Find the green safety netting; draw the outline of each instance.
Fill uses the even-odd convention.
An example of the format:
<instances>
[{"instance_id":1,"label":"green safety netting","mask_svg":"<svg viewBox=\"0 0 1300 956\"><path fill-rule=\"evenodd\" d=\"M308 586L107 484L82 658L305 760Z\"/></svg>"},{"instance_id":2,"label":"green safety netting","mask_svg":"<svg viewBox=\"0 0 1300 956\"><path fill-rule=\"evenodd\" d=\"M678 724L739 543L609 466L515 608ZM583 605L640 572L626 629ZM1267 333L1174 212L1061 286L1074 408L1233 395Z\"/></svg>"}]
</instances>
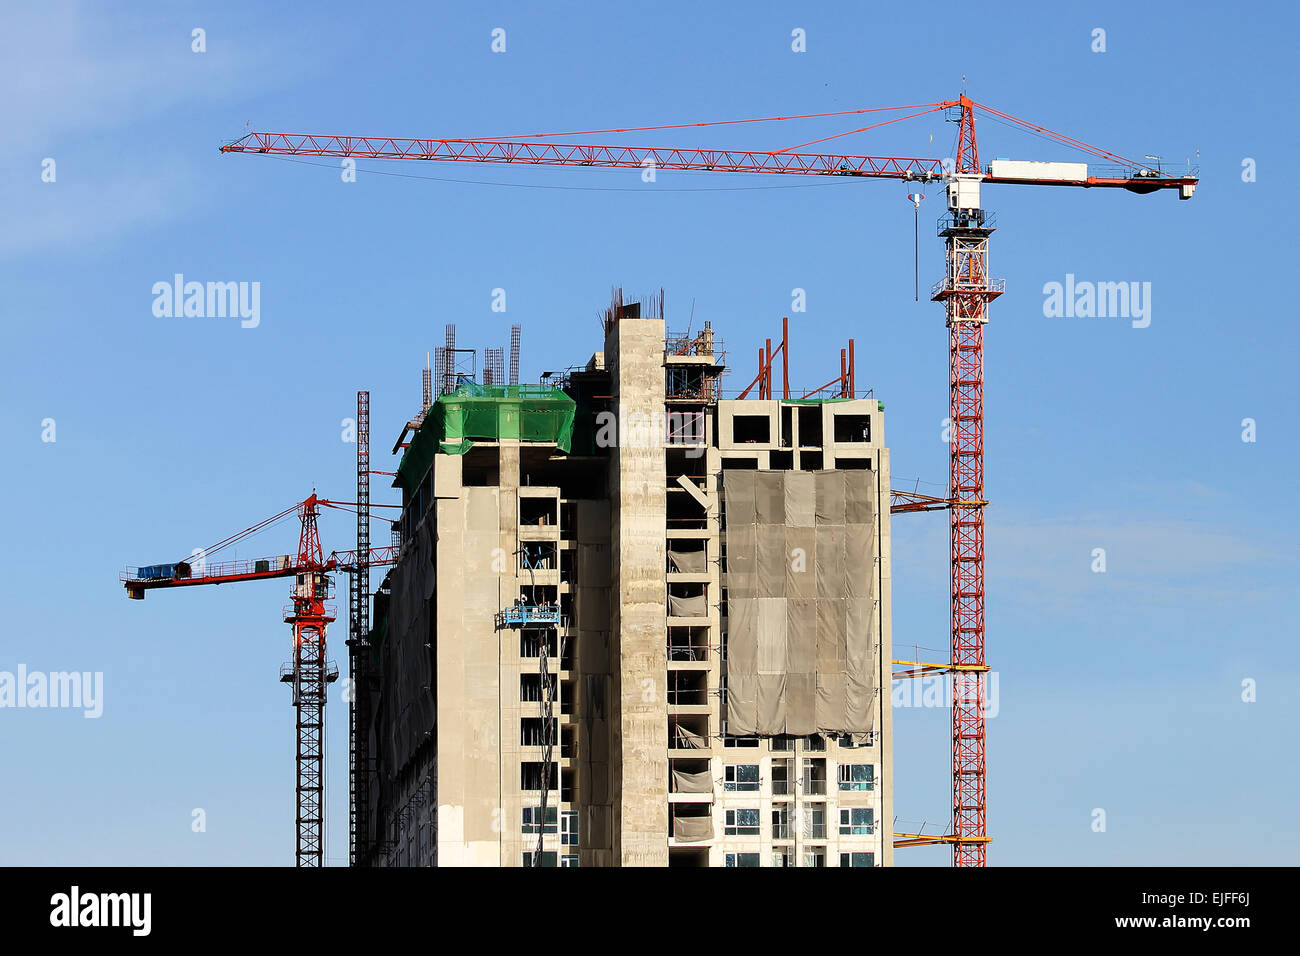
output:
<instances>
[{"instance_id":1,"label":"green safety netting","mask_svg":"<svg viewBox=\"0 0 1300 956\"><path fill-rule=\"evenodd\" d=\"M544 385L484 385L466 382L447 395L441 396L429 410L421 427L412 440L397 470L397 483L409 492L418 487L431 466L435 454L464 454L473 445L473 439L495 441L503 438L539 442L553 442L562 451L569 452L572 443L576 406L575 401L559 389Z\"/></svg>"}]
</instances>

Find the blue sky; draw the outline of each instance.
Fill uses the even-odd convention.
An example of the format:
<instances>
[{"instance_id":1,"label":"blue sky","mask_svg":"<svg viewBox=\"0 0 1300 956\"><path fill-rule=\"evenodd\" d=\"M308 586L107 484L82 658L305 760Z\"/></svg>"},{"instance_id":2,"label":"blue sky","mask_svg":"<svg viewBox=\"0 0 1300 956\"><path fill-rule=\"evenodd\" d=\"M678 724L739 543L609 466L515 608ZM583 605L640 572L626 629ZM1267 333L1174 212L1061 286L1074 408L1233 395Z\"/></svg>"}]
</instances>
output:
<instances>
[{"instance_id":1,"label":"blue sky","mask_svg":"<svg viewBox=\"0 0 1300 956\"><path fill-rule=\"evenodd\" d=\"M0 749L6 764L0 863L283 864L291 861L293 711L277 670L289 653L283 582L123 597L116 572L200 548L318 492L351 499L354 448L339 437L358 388L371 389L375 467L391 471L387 448L418 403L423 356L456 321L464 345L501 347L522 323L524 379L583 361L600 344L596 316L614 283L634 293L664 286L670 327L711 319L734 359L733 389L753 377L753 353L804 288L808 311L792 316L792 381L811 388L834 376L843 340L856 338L860 381L884 401L896 483L941 493L946 479L946 342L940 305L912 299L912 214L903 183L662 172L648 185L637 172L363 164L356 183L342 183L336 162L315 166L216 151L244 129L438 137L657 125L931 102L956 96L964 73L973 99L1128 156L1198 157L1203 181L1193 201L1098 190L985 188L984 205L999 215L990 261L1008 290L993 306L987 341L988 657L999 674L999 713L989 724L990 864L1283 864L1300 850L1294 815L1295 747L1284 707L1295 701L1296 447L1294 251L1282 173L1300 146L1284 92L1294 86L1294 8L1264 3L1249 19L1210 4L1003 5L980 17L953 3L926 9L833 5L317 4L309 14L246 3L103 6L10 4L0 16L0 193L8 216L0 251L7 547L0 559L0 669L103 671L105 712L0 710ZM939 514L895 519L895 647L947 645L946 519ZM948 712L916 708L896 712L896 808L905 822L948 817ZM261 321L155 318L151 286L179 272L194 280L260 282ZM1065 279L1151 282L1151 326L1137 330L1124 318L1045 318L1043 285ZM784 124L674 130L617 140L643 145L778 148L853 128L852 117ZM954 127L933 115L827 144L842 153L950 156ZM346 707L330 709L330 862L346 861ZM979 128L982 158L1082 158L987 120ZM939 278L941 190L931 185L921 211L921 285ZM293 550L292 523L240 550L240 558ZM326 550L352 546L350 515L321 519ZM943 849L900 851L899 864L946 865ZM207 833L191 833L191 809L207 811ZM206 53L191 52L192 29L206 30ZM494 288L506 289L507 312L490 310ZM1093 573L1093 548L1106 549L1107 572ZM506 53L489 49L496 27L506 30ZM43 159L56 160L56 182L41 182ZM790 50L794 28L806 32L807 52ZM1106 30L1106 52L1092 53L1094 28ZM346 662L340 623L332 656Z\"/></svg>"}]
</instances>

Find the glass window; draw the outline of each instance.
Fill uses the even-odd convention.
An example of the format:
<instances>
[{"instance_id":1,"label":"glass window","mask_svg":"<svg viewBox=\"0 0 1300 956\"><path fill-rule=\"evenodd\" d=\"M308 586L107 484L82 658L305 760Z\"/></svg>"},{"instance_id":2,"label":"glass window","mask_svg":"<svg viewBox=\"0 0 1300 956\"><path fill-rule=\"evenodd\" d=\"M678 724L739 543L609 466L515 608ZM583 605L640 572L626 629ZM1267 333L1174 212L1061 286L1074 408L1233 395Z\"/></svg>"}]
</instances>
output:
<instances>
[{"instance_id":1,"label":"glass window","mask_svg":"<svg viewBox=\"0 0 1300 956\"><path fill-rule=\"evenodd\" d=\"M872 808L840 808L839 813L839 835L870 835L874 833L874 812Z\"/></svg>"},{"instance_id":2,"label":"glass window","mask_svg":"<svg viewBox=\"0 0 1300 956\"><path fill-rule=\"evenodd\" d=\"M578 811L565 811L561 816L561 844L567 846L575 846L579 844Z\"/></svg>"},{"instance_id":3,"label":"glass window","mask_svg":"<svg viewBox=\"0 0 1300 956\"><path fill-rule=\"evenodd\" d=\"M759 764L746 764L744 765L724 765L724 791L759 791Z\"/></svg>"},{"instance_id":4,"label":"glass window","mask_svg":"<svg viewBox=\"0 0 1300 956\"><path fill-rule=\"evenodd\" d=\"M539 865L542 867L557 867L557 853L553 851L546 851L542 853ZM531 852L527 852L522 855L522 866L527 867L533 866L533 860L534 854Z\"/></svg>"},{"instance_id":5,"label":"glass window","mask_svg":"<svg viewBox=\"0 0 1300 956\"><path fill-rule=\"evenodd\" d=\"M838 738L838 746L847 749L855 749L873 746L875 735L875 731L862 734L841 734Z\"/></svg>"},{"instance_id":6,"label":"glass window","mask_svg":"<svg viewBox=\"0 0 1300 956\"><path fill-rule=\"evenodd\" d=\"M541 807L524 807L522 813L522 832L526 834L535 834L539 832L541 821ZM557 832L558 812L556 807L547 807L544 833L552 834Z\"/></svg>"},{"instance_id":7,"label":"glass window","mask_svg":"<svg viewBox=\"0 0 1300 956\"><path fill-rule=\"evenodd\" d=\"M772 851L770 865L774 867L793 867L793 854L791 850L787 849Z\"/></svg>"},{"instance_id":8,"label":"glass window","mask_svg":"<svg viewBox=\"0 0 1300 956\"><path fill-rule=\"evenodd\" d=\"M870 791L874 789L874 764L840 764L838 769L839 791Z\"/></svg>"},{"instance_id":9,"label":"glass window","mask_svg":"<svg viewBox=\"0 0 1300 956\"><path fill-rule=\"evenodd\" d=\"M817 846L819 847L805 847L803 854L803 866L808 867L826 867L826 852L825 847Z\"/></svg>"},{"instance_id":10,"label":"glass window","mask_svg":"<svg viewBox=\"0 0 1300 956\"><path fill-rule=\"evenodd\" d=\"M760 867L760 853L726 853L726 867Z\"/></svg>"},{"instance_id":11,"label":"glass window","mask_svg":"<svg viewBox=\"0 0 1300 956\"><path fill-rule=\"evenodd\" d=\"M874 867L874 853L870 852L853 852L839 854L840 861L839 863L840 867Z\"/></svg>"},{"instance_id":12,"label":"glass window","mask_svg":"<svg viewBox=\"0 0 1300 956\"><path fill-rule=\"evenodd\" d=\"M565 854L560 857L560 866L563 868L575 868L579 867L579 856L576 854Z\"/></svg>"},{"instance_id":13,"label":"glass window","mask_svg":"<svg viewBox=\"0 0 1300 956\"><path fill-rule=\"evenodd\" d=\"M755 809L729 809L725 811L725 820L724 831L726 835L751 835L756 836L760 833L759 810Z\"/></svg>"}]
</instances>

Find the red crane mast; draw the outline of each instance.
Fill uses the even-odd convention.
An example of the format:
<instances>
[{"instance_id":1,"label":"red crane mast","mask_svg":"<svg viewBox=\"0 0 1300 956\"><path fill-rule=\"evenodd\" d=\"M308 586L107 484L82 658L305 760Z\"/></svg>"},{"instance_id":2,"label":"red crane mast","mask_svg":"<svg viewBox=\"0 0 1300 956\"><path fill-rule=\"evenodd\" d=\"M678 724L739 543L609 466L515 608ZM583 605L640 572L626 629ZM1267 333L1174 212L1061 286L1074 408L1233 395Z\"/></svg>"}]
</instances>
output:
<instances>
[{"instance_id":1,"label":"red crane mast","mask_svg":"<svg viewBox=\"0 0 1300 956\"><path fill-rule=\"evenodd\" d=\"M326 657L326 627L336 619L336 609L326 601L333 596L332 572L395 563L397 547L323 554L317 523L320 507L343 507L347 504L313 496L182 561L128 569L119 576L130 599L143 600L146 590L222 584L291 576L290 604L283 607L282 618L291 628L291 661L281 666L280 681L291 686L296 719L296 866L322 866L325 832L324 747L325 709L328 685L338 679L338 667ZM301 522L297 555L282 555L251 560L208 563L207 556L265 529L296 512Z\"/></svg>"}]
</instances>

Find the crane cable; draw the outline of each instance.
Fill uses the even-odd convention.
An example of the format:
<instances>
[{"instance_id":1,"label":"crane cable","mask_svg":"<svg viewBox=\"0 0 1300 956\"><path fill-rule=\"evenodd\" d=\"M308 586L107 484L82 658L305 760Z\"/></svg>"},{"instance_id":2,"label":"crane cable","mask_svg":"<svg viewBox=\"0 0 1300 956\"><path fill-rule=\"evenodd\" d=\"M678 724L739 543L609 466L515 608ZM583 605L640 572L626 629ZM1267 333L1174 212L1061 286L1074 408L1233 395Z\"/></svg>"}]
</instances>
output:
<instances>
[{"instance_id":1,"label":"crane cable","mask_svg":"<svg viewBox=\"0 0 1300 956\"><path fill-rule=\"evenodd\" d=\"M248 537L266 529L275 523L299 511L303 503L299 502L287 509L224 539L201 551L205 559L209 556Z\"/></svg>"},{"instance_id":2,"label":"crane cable","mask_svg":"<svg viewBox=\"0 0 1300 956\"><path fill-rule=\"evenodd\" d=\"M1000 117L1039 135L1044 135L1059 143L1091 154L1100 158L1126 166L1144 168L1145 164L1137 163L1102 148L1089 145L1066 135L1024 120L979 103L974 103L975 107L992 116Z\"/></svg>"},{"instance_id":3,"label":"crane cable","mask_svg":"<svg viewBox=\"0 0 1300 956\"><path fill-rule=\"evenodd\" d=\"M471 142L477 140L497 141L562 136L578 136L665 130L781 121L853 115L908 109L941 108L946 103L928 103L903 106L873 108L745 119L606 129L543 133L517 134L502 136L468 137L446 139L439 142Z\"/></svg>"},{"instance_id":4,"label":"crane cable","mask_svg":"<svg viewBox=\"0 0 1300 956\"><path fill-rule=\"evenodd\" d=\"M868 126L835 134L819 139L773 151L772 154L780 154L825 142L842 137L864 132L897 122L929 114L946 108L946 104L941 104L906 116L897 117Z\"/></svg>"}]
</instances>

